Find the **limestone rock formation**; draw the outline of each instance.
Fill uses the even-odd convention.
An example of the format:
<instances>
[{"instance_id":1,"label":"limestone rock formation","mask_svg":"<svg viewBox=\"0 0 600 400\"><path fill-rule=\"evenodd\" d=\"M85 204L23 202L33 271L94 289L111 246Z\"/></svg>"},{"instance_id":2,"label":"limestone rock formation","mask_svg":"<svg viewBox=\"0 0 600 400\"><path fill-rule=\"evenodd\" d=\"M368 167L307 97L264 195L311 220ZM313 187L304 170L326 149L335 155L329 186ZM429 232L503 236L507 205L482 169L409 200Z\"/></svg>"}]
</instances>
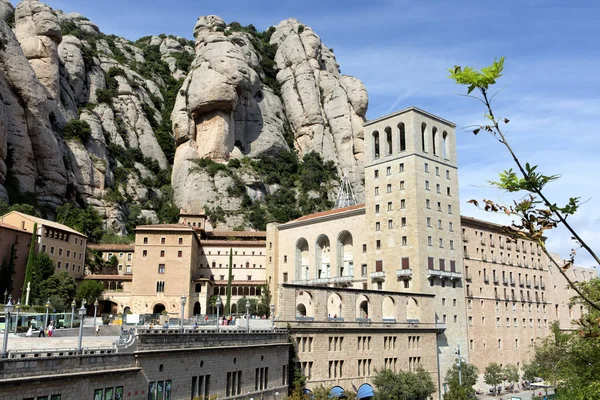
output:
<instances>
[{"instance_id":1,"label":"limestone rock formation","mask_svg":"<svg viewBox=\"0 0 600 400\"><path fill-rule=\"evenodd\" d=\"M341 75L333 53L311 29L290 18L262 33L235 23L228 25L218 16L200 16L193 30L195 41L164 34L144 37L135 42L102 33L98 26L79 13L63 13L35 0L23 0L14 7L6 0L0 0L0 200L35 199L38 203L55 207L67 202L76 202L82 207L92 207L104 218L104 228L124 235L133 215L141 215L144 221L163 222L166 214L172 216L175 205L193 213L216 209L227 214L226 221L214 219L213 225L230 228L249 225L242 214L252 202L259 202L283 189L281 184L264 181L248 160L294 151L301 157L314 150L349 174L357 194L363 193L359 173L363 150L362 126L368 102L364 85L355 78ZM246 164L235 174L223 169L216 173L196 168L200 158L208 158L222 164L232 159ZM65 126L75 126L82 131L66 133Z\"/></svg>"},{"instance_id":2,"label":"limestone rock formation","mask_svg":"<svg viewBox=\"0 0 600 400\"><path fill-rule=\"evenodd\" d=\"M368 104L368 99L365 87L358 79L340 74L339 67L331 50L325 46L311 28L302 25L294 19L288 19L280 23L271 37L271 43L279 45L275 59L278 69L277 80L281 85L281 91L287 117L294 133L296 146L301 153L315 151L323 155L324 159L335 161L343 172L347 173L358 196L362 195L362 181L361 176L364 147L364 137L362 128Z\"/></svg>"}]
</instances>

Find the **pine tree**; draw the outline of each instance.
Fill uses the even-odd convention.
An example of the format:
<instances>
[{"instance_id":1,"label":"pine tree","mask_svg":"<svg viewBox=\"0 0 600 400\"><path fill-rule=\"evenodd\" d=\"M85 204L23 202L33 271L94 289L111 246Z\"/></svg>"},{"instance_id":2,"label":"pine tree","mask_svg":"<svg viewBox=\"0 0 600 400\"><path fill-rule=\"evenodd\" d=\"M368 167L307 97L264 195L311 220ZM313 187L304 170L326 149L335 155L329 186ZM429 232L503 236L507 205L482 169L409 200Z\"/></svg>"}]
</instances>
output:
<instances>
[{"instance_id":1,"label":"pine tree","mask_svg":"<svg viewBox=\"0 0 600 400\"><path fill-rule=\"evenodd\" d=\"M33 276L33 272L35 267L36 261L36 255L37 233L37 223L34 223L33 233L28 256L25 273L24 285L22 291L23 294L25 294L27 289L27 283L32 282Z\"/></svg>"}]
</instances>

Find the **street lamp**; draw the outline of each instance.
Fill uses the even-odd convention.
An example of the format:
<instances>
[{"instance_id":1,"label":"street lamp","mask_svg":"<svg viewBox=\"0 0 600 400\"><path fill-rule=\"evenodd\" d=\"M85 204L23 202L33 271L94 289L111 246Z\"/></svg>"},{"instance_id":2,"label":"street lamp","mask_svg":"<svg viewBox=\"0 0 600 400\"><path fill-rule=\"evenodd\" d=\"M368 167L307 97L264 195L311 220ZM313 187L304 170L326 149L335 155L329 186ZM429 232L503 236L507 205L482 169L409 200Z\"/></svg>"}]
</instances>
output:
<instances>
[{"instance_id":1,"label":"street lamp","mask_svg":"<svg viewBox=\"0 0 600 400\"><path fill-rule=\"evenodd\" d=\"M248 298L245 305L246 311L246 324L247 332L249 332L249 317L250 303Z\"/></svg>"},{"instance_id":2,"label":"street lamp","mask_svg":"<svg viewBox=\"0 0 600 400\"><path fill-rule=\"evenodd\" d=\"M15 304L16 313L16 317L15 328L14 330L15 334L17 333L19 317L19 311L21 307L20 299L18 299L18 301L16 305Z\"/></svg>"},{"instance_id":3,"label":"street lamp","mask_svg":"<svg viewBox=\"0 0 600 400\"><path fill-rule=\"evenodd\" d=\"M184 310L186 302L186 296L184 295L182 295L180 299L181 299L180 304L181 302L181 315L180 330L181 334L183 332L184 316Z\"/></svg>"},{"instance_id":4,"label":"street lamp","mask_svg":"<svg viewBox=\"0 0 600 400\"><path fill-rule=\"evenodd\" d=\"M81 309L80 307L78 310L78 314L80 317L80 325L78 343L78 347L77 349L80 354L82 353L82 341L83 333L84 317L86 313L86 310L84 306L84 302L82 301Z\"/></svg>"},{"instance_id":5,"label":"street lamp","mask_svg":"<svg viewBox=\"0 0 600 400\"><path fill-rule=\"evenodd\" d=\"M94 303L94 330L96 329L97 319L96 321L97 315L97 309L99 304L97 298Z\"/></svg>"},{"instance_id":6,"label":"street lamp","mask_svg":"<svg viewBox=\"0 0 600 400\"><path fill-rule=\"evenodd\" d=\"M4 306L5 316L5 320L4 337L2 349L2 358L7 358L8 356L7 348L8 336L8 331L10 319L11 318L10 314L13 308L12 299L10 295L8 298L8 303Z\"/></svg>"},{"instance_id":7,"label":"street lamp","mask_svg":"<svg viewBox=\"0 0 600 400\"><path fill-rule=\"evenodd\" d=\"M457 345L457 349L455 352L457 355L458 359L457 368L458 366L459 378L459 385L462 386L462 363L460 349L460 345Z\"/></svg>"},{"instance_id":8,"label":"street lamp","mask_svg":"<svg viewBox=\"0 0 600 400\"><path fill-rule=\"evenodd\" d=\"M221 295L219 295L216 300L217 314L217 332L219 332L219 311L222 304L222 300L220 296Z\"/></svg>"},{"instance_id":9,"label":"street lamp","mask_svg":"<svg viewBox=\"0 0 600 400\"><path fill-rule=\"evenodd\" d=\"M45 323L42 329L45 330L48 325L48 317L49 309L51 306L49 299L48 300L45 305L46 311L45 319Z\"/></svg>"},{"instance_id":10,"label":"street lamp","mask_svg":"<svg viewBox=\"0 0 600 400\"><path fill-rule=\"evenodd\" d=\"M76 303L74 299L71 304L72 309L71 318L70 328L73 328L74 312L76 305Z\"/></svg>"},{"instance_id":11,"label":"street lamp","mask_svg":"<svg viewBox=\"0 0 600 400\"><path fill-rule=\"evenodd\" d=\"M275 309L275 305L273 304L270 305L271 317L271 330L274 331L274 327Z\"/></svg>"}]
</instances>

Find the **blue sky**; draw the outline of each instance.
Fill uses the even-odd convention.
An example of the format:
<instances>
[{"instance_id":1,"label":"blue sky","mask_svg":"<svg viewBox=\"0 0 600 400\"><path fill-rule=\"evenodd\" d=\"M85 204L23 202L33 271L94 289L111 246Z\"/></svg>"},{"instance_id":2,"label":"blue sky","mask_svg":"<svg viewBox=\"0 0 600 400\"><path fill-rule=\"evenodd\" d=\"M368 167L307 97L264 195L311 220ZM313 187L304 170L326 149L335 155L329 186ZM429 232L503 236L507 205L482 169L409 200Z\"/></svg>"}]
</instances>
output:
<instances>
[{"instance_id":1,"label":"blue sky","mask_svg":"<svg viewBox=\"0 0 600 400\"><path fill-rule=\"evenodd\" d=\"M510 118L509 137L517 153L529 162L539 164L542 171L563 176L548 189L549 198L560 204L572 196L579 196L588 201L571 221L589 243L600 252L600 189L596 186L600 151L597 128L600 114L600 82L597 78L600 64L600 23L600 3L593 1L423 1L310 1L296 2L268 1L246 1L130 0L75 1L47 0L49 6L68 12L77 11L95 22L104 33L115 34L133 40L146 35L164 33L192 38L192 30L198 15L218 14L227 22L251 23L261 30L291 16L313 28L327 46L333 48L343 73L355 76L366 84L370 101L368 118L372 119L411 105L417 106L456 123L461 191L461 214L505 223L502 217L483 213L465 202L472 198L487 198L508 203L510 197L490 188L486 182L496 177L497 172L513 166L502 146L484 133L474 136L462 128L483 121L481 104L456 95L463 90L447 79L446 69L456 64L483 67L499 56L506 56L505 76L499 83L500 92L496 101L496 114ZM558 230L549 234L549 248L566 256L573 246L566 231ZM592 261L581 252L577 262L592 266Z\"/></svg>"}]
</instances>

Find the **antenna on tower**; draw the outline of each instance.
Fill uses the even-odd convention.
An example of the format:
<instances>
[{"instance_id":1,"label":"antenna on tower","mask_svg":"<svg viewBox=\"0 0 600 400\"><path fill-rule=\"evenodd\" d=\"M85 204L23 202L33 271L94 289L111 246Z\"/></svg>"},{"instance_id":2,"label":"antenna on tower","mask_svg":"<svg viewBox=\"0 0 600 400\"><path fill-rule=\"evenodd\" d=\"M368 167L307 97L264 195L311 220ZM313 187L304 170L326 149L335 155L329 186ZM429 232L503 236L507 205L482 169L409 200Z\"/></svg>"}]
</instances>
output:
<instances>
[{"instance_id":1,"label":"antenna on tower","mask_svg":"<svg viewBox=\"0 0 600 400\"><path fill-rule=\"evenodd\" d=\"M345 170L344 173L343 178L339 189L337 199L334 208L335 209L356 205L357 203L356 199L353 192L353 191L347 174Z\"/></svg>"}]
</instances>

